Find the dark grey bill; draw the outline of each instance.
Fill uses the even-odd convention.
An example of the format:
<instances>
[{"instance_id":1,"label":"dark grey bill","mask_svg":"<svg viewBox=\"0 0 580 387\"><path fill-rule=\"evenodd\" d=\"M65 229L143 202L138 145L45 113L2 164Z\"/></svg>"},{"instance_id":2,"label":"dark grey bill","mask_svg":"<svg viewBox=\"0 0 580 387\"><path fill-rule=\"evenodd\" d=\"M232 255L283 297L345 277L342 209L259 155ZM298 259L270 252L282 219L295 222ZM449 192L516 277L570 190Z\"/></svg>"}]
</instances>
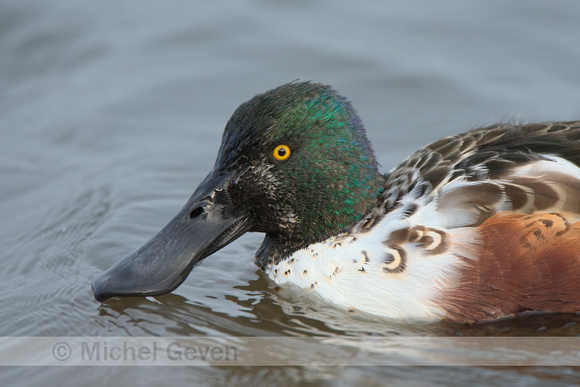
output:
<instances>
[{"instance_id":1,"label":"dark grey bill","mask_svg":"<svg viewBox=\"0 0 580 387\"><path fill-rule=\"evenodd\" d=\"M249 215L237 212L233 206L227 193L227 186L230 180L229 174L222 174L212 171L200 185L180 212L162 230L143 246L131 253L94 280L92 286L95 298L100 301L117 296L139 296L158 295L171 292L183 282L195 265L208 256L239 237L251 227Z\"/></svg>"}]
</instances>

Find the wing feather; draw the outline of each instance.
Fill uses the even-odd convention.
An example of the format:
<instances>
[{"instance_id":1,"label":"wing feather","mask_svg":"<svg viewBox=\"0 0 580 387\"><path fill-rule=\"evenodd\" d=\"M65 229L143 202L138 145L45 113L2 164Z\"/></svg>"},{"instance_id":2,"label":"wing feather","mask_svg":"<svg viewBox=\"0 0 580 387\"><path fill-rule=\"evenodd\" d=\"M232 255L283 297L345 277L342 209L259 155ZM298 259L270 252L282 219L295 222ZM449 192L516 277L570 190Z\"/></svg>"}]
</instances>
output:
<instances>
[{"instance_id":1,"label":"wing feather","mask_svg":"<svg viewBox=\"0 0 580 387\"><path fill-rule=\"evenodd\" d=\"M401 206L403 197L416 190L416 185L425 185L423 192L438 200L443 215L448 211L470 211L474 213L469 218L474 220L474 225L480 224L491 216L507 209L529 214L539 211L563 211L573 214L580 214L580 121L569 122L517 125L497 125L473 130L460 135L449 136L420 149L404 161L389 174L378 205L367 218L381 219L385 214ZM468 225L462 223L456 227Z\"/></svg>"}]
</instances>

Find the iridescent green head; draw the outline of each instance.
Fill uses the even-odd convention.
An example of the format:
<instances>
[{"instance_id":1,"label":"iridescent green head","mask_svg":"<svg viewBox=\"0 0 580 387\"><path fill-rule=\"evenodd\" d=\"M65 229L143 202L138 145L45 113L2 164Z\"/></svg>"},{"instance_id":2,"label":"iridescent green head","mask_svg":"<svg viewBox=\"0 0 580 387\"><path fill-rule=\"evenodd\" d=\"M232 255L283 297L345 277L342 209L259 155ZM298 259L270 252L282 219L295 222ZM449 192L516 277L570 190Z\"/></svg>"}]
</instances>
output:
<instances>
[{"instance_id":1,"label":"iridescent green head","mask_svg":"<svg viewBox=\"0 0 580 387\"><path fill-rule=\"evenodd\" d=\"M361 121L351 104L328 86L308 82L302 83L289 83L259 95L240 105L226 125L216 165L221 170L235 170L236 177L229 190L234 205L252 212L254 217L253 231L265 232L268 237L293 244L308 243L322 240L350 229L373 207L384 183L383 178L378 171L375 158Z\"/></svg>"},{"instance_id":2,"label":"iridescent green head","mask_svg":"<svg viewBox=\"0 0 580 387\"><path fill-rule=\"evenodd\" d=\"M92 282L95 296L99 301L114 296L164 294L176 288L187 276L194 266L247 231L263 232L267 235L255 261L262 268L269 262L285 259L295 250L350 230L376 203L385 179L378 171L375 159L361 122L351 105L328 86L310 83L290 83L256 96L239 107L226 125L215 166L174 219L144 246L130 254Z\"/></svg>"}]
</instances>

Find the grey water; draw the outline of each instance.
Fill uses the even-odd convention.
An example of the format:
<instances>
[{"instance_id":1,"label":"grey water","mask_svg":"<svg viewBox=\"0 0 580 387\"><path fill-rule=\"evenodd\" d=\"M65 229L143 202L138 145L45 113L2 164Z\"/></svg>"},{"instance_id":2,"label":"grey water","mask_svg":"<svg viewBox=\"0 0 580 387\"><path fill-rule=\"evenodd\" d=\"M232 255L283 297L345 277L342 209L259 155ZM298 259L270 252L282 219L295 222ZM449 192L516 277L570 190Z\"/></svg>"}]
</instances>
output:
<instances>
[{"instance_id":1,"label":"grey water","mask_svg":"<svg viewBox=\"0 0 580 387\"><path fill-rule=\"evenodd\" d=\"M439 138L498 121L557 121L580 120L580 1L423 0L396 1L233 1L205 2L178 0L166 1L0 0L0 337L133 336L279 336L290 337L333 336L579 336L579 315L529 316L495 323L468 326L411 323L361 316L277 290L253 264L253 256L261 241L260 234L247 235L203 262L173 294L141 299L118 299L102 304L94 300L89 284L94 277L153 236L177 212L213 165L224 125L238 104L261 92L296 79L329 83L352 102L361 116L384 172L418 148ZM1 367L2 385L98 385L187 383L191 384L386 385L573 385L580 375L575 367L214 367ZM354 356L365 355L363 347Z\"/></svg>"}]
</instances>

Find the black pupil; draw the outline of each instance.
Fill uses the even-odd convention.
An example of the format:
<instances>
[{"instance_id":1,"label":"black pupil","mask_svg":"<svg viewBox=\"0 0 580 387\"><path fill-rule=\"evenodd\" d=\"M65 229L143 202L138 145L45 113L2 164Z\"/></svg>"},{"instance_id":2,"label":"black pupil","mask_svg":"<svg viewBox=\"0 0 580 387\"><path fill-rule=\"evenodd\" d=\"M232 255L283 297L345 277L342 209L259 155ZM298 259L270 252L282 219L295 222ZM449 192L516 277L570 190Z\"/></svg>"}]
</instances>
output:
<instances>
[{"instance_id":1,"label":"black pupil","mask_svg":"<svg viewBox=\"0 0 580 387\"><path fill-rule=\"evenodd\" d=\"M279 148L278 150L278 154L281 158L282 157L286 154L286 149L284 148Z\"/></svg>"}]
</instances>

